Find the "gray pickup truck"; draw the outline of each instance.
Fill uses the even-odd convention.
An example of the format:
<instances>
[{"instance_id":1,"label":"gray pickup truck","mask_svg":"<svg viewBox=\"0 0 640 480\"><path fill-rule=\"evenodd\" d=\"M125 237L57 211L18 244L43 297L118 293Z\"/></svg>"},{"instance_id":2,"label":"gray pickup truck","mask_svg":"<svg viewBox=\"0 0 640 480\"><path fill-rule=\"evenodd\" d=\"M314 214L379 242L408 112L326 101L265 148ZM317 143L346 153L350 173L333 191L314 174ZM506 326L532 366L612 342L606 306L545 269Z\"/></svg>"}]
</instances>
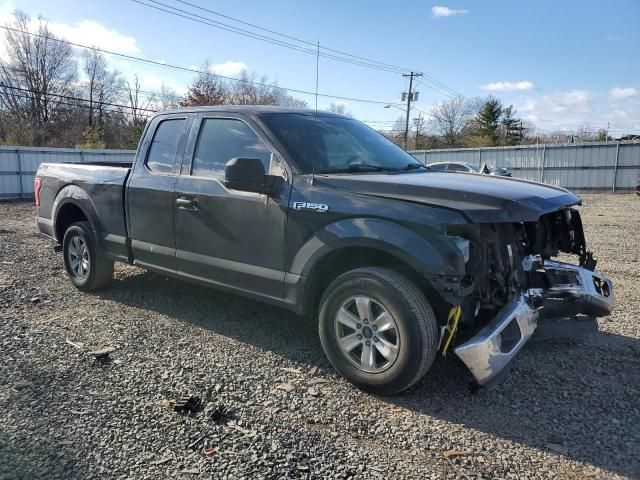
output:
<instances>
[{"instance_id":1,"label":"gray pickup truck","mask_svg":"<svg viewBox=\"0 0 640 480\"><path fill-rule=\"evenodd\" d=\"M479 385L488 384L501 373L541 323L553 318L590 318L610 314L615 300L611 281L595 271L595 260L586 245L579 212L573 208L581 199L564 189L516 179L432 171L369 127L351 118L322 112L249 106L188 108L158 114L148 122L132 165L86 164L42 164L35 181L38 229L58 242L70 280L82 291L105 287L112 281L114 261L136 265L162 274L222 289L287 308L318 321L320 339L329 361L339 373L359 387L379 394L392 394L412 386L424 376L439 353L462 359ZM562 252L576 257L576 265L554 259Z\"/></svg>"}]
</instances>

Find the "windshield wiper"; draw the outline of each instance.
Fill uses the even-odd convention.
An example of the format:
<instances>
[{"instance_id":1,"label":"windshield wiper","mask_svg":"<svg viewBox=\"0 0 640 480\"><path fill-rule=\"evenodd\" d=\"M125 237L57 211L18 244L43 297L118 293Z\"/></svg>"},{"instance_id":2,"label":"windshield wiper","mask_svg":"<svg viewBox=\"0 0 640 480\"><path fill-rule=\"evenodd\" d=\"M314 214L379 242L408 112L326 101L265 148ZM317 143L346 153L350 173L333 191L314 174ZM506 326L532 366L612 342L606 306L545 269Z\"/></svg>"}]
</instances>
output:
<instances>
[{"instance_id":1,"label":"windshield wiper","mask_svg":"<svg viewBox=\"0 0 640 480\"><path fill-rule=\"evenodd\" d=\"M403 169L407 171L412 170L416 170L422 168L430 170L430 167L427 166L420 163L410 163Z\"/></svg>"},{"instance_id":2,"label":"windshield wiper","mask_svg":"<svg viewBox=\"0 0 640 480\"><path fill-rule=\"evenodd\" d=\"M411 164L407 164L404 168L398 169L393 170L392 174L396 174L411 171L415 171L419 169L423 168L427 170L431 170L431 168L420 163L409 163Z\"/></svg>"},{"instance_id":3,"label":"windshield wiper","mask_svg":"<svg viewBox=\"0 0 640 480\"><path fill-rule=\"evenodd\" d=\"M344 168L328 169L319 171L318 173L345 173L368 172L372 171L377 172L395 172L400 170L398 169L369 164L351 164Z\"/></svg>"}]
</instances>

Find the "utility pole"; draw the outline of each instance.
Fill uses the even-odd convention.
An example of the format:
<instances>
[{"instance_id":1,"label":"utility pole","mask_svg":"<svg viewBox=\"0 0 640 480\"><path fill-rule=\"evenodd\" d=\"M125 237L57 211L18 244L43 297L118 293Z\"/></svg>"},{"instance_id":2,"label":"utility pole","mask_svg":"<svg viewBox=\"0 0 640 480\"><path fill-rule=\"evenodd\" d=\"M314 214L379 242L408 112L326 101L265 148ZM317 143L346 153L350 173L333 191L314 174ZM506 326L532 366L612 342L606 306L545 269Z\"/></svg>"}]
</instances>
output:
<instances>
[{"instance_id":1,"label":"utility pole","mask_svg":"<svg viewBox=\"0 0 640 480\"><path fill-rule=\"evenodd\" d=\"M403 92L402 99L403 101L406 94L407 105L406 114L406 121L404 135L404 149L407 149L409 126L409 119L410 115L411 101L417 100L418 91L414 94L412 91L413 83L413 78L422 76L424 74L420 73L410 72L410 74L403 74L403 77L410 77L408 94Z\"/></svg>"}]
</instances>

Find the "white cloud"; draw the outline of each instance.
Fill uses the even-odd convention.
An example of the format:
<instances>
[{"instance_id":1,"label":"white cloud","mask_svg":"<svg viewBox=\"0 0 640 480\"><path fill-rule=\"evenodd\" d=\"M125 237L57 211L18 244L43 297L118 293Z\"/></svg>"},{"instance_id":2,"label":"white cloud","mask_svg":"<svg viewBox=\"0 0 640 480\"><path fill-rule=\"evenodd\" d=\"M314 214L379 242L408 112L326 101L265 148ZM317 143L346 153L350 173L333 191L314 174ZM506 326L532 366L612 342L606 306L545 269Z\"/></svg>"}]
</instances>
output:
<instances>
[{"instance_id":1,"label":"white cloud","mask_svg":"<svg viewBox=\"0 0 640 480\"><path fill-rule=\"evenodd\" d=\"M537 106L537 102L532 99L528 99L523 102L519 103L518 102L515 106L517 111L522 112L531 112L535 111Z\"/></svg>"},{"instance_id":2,"label":"white cloud","mask_svg":"<svg viewBox=\"0 0 640 480\"><path fill-rule=\"evenodd\" d=\"M239 75L243 70L247 70L247 65L243 62L229 61L223 62L225 63L211 65L210 70L213 73L220 75L233 77Z\"/></svg>"},{"instance_id":3,"label":"white cloud","mask_svg":"<svg viewBox=\"0 0 640 480\"><path fill-rule=\"evenodd\" d=\"M619 99L623 99L637 96L640 92L638 89L632 87L624 88L620 88L616 87L611 90L610 93L613 98Z\"/></svg>"},{"instance_id":4,"label":"white cloud","mask_svg":"<svg viewBox=\"0 0 640 480\"><path fill-rule=\"evenodd\" d=\"M481 86L481 88L486 90L493 91L526 91L533 90L535 87L533 83L529 81L525 81L511 82L506 81L504 82L495 82L486 84Z\"/></svg>"},{"instance_id":5,"label":"white cloud","mask_svg":"<svg viewBox=\"0 0 640 480\"><path fill-rule=\"evenodd\" d=\"M437 18L442 17L447 17L462 14L467 14L469 10L463 9L452 9L447 7L441 6L433 6L432 11L433 17Z\"/></svg>"},{"instance_id":6,"label":"white cloud","mask_svg":"<svg viewBox=\"0 0 640 480\"><path fill-rule=\"evenodd\" d=\"M51 33L65 40L82 45L93 46L103 49L126 54L140 54L141 50L135 38L111 29L96 21L87 19L71 24L61 22L49 21L44 19ZM14 7L9 3L5 3L0 6L0 24L12 23L14 19L13 15ZM28 25L29 31L36 32L39 24L39 19L32 16ZM3 40L0 44L0 55L7 50Z\"/></svg>"},{"instance_id":7,"label":"white cloud","mask_svg":"<svg viewBox=\"0 0 640 480\"><path fill-rule=\"evenodd\" d=\"M139 54L141 50L135 38L121 33L115 30L111 30L100 23L92 20L83 20L72 25L56 22L49 22L48 27L55 35L74 43L90 46L95 46L102 49L114 51L119 53L134 54ZM37 22L37 20L32 20L32 22Z\"/></svg>"},{"instance_id":8,"label":"white cloud","mask_svg":"<svg viewBox=\"0 0 640 480\"><path fill-rule=\"evenodd\" d=\"M588 91L584 90L574 89L565 92L561 92L543 96L544 101L553 112L563 112L569 110L575 112L585 113L590 111L590 102L592 98L592 94Z\"/></svg>"},{"instance_id":9,"label":"white cloud","mask_svg":"<svg viewBox=\"0 0 640 480\"><path fill-rule=\"evenodd\" d=\"M144 90L151 90L159 92L163 86L174 92L177 95L183 95L187 92L188 88L184 83L178 82L175 77L161 78L152 73L145 73L140 78L140 82Z\"/></svg>"},{"instance_id":10,"label":"white cloud","mask_svg":"<svg viewBox=\"0 0 640 480\"><path fill-rule=\"evenodd\" d=\"M140 83L145 86L144 89L158 89L162 86L163 80L153 74L149 73L143 75L140 80Z\"/></svg>"},{"instance_id":11,"label":"white cloud","mask_svg":"<svg viewBox=\"0 0 640 480\"><path fill-rule=\"evenodd\" d=\"M535 89L527 92L501 92L499 97L505 105L513 104L519 117L531 122L544 133L556 130L575 131L586 125L592 130L605 129L608 123L611 134L615 139L625 134L640 132L640 87L635 87L638 91L634 94L623 87L616 98L613 93L613 89L600 91L576 88L572 89L546 92Z\"/></svg>"}]
</instances>

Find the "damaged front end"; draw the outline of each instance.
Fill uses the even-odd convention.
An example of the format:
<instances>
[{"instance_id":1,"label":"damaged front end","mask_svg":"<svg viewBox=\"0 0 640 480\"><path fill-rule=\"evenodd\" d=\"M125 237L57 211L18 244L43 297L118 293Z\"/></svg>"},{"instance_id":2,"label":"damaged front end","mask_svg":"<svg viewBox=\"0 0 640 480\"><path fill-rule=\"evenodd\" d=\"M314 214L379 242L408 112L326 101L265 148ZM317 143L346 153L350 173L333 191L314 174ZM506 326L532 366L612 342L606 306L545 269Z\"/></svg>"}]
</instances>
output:
<instances>
[{"instance_id":1,"label":"damaged front end","mask_svg":"<svg viewBox=\"0 0 640 480\"><path fill-rule=\"evenodd\" d=\"M596 261L587 249L579 212L572 208L565 208L542 216L535 222L454 225L448 226L446 232L459 246L465 258L466 272L461 276L429 276L430 282L446 302L462 309L458 336L460 340L454 348L456 355L467 365L479 385L484 385L491 381L504 369L533 334L540 322L550 318L583 316L598 317L609 315L614 305L613 287L610 280L595 271ZM552 259L561 254L575 255L578 264L567 263ZM444 333L452 336L456 332L446 328Z\"/></svg>"}]
</instances>

